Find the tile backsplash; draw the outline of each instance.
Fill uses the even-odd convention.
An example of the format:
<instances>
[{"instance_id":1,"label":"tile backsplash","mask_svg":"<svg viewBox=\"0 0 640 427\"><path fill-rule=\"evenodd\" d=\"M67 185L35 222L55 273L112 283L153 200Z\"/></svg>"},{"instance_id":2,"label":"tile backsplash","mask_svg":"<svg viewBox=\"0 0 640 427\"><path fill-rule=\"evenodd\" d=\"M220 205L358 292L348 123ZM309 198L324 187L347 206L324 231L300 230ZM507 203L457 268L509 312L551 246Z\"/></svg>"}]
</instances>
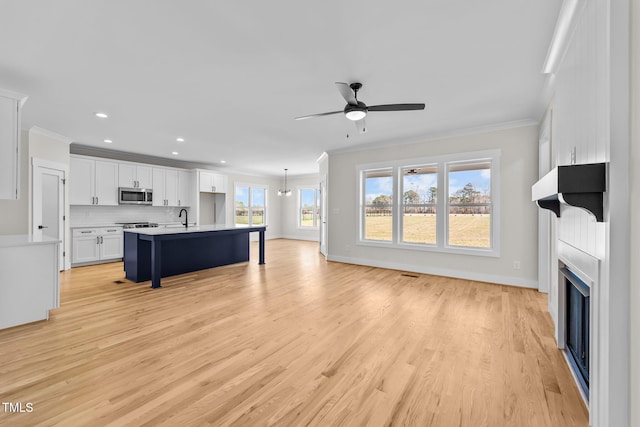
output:
<instances>
[{"instance_id":1,"label":"tile backsplash","mask_svg":"<svg viewBox=\"0 0 640 427\"><path fill-rule=\"evenodd\" d=\"M124 222L147 222L166 223L183 221L184 215L182 219L178 217L181 207L164 207L142 206L129 205L111 206L82 206L72 205L70 208L70 227L102 225ZM190 219L190 223L196 220L194 214ZM186 208L189 212L191 217L191 212L190 208Z\"/></svg>"}]
</instances>

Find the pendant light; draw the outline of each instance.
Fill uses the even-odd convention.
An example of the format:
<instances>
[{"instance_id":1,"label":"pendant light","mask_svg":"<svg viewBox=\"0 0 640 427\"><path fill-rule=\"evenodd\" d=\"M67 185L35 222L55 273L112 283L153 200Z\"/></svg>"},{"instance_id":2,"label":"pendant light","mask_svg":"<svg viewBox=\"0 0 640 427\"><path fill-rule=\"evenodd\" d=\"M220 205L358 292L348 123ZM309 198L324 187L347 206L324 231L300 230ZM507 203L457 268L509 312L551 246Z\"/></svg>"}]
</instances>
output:
<instances>
[{"instance_id":1,"label":"pendant light","mask_svg":"<svg viewBox=\"0 0 640 427\"><path fill-rule=\"evenodd\" d=\"M285 171L284 186L284 190L278 190L278 196L280 196L284 195L288 197L292 196L291 195L291 190L289 189L287 189L287 173L288 169L286 168L283 170Z\"/></svg>"}]
</instances>

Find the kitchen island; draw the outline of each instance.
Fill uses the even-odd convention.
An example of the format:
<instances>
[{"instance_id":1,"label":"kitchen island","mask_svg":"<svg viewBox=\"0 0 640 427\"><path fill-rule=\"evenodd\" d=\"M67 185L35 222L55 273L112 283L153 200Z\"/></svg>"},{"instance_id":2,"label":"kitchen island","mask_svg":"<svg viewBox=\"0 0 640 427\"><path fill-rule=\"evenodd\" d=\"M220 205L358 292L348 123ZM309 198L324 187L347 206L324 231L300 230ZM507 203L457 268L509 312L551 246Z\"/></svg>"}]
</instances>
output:
<instances>
[{"instance_id":1,"label":"kitchen island","mask_svg":"<svg viewBox=\"0 0 640 427\"><path fill-rule=\"evenodd\" d=\"M6 328L42 320L48 319L50 310L59 307L59 240L45 236L24 235L0 235L0 329Z\"/></svg>"},{"instance_id":2,"label":"kitchen island","mask_svg":"<svg viewBox=\"0 0 640 427\"><path fill-rule=\"evenodd\" d=\"M230 226L209 225L203 226L164 228L141 228L124 230L124 261L125 277L134 282L152 281L152 288L159 288L161 278L215 267L249 261L249 233L259 232L259 264L265 264L264 245L266 226Z\"/></svg>"}]
</instances>

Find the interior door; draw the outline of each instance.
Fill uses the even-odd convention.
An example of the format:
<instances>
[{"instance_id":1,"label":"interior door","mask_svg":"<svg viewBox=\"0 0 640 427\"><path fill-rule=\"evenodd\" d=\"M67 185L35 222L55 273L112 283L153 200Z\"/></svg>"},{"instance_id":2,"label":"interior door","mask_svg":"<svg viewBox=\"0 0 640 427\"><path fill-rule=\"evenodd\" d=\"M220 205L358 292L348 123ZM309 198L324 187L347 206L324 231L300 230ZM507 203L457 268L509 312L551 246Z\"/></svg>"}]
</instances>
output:
<instances>
[{"instance_id":1,"label":"interior door","mask_svg":"<svg viewBox=\"0 0 640 427\"><path fill-rule=\"evenodd\" d=\"M33 172L33 224L32 233L34 237L47 236L61 241L59 248L59 271L64 270L64 257L65 239L64 216L64 193L65 171L41 166L34 165Z\"/></svg>"}]
</instances>

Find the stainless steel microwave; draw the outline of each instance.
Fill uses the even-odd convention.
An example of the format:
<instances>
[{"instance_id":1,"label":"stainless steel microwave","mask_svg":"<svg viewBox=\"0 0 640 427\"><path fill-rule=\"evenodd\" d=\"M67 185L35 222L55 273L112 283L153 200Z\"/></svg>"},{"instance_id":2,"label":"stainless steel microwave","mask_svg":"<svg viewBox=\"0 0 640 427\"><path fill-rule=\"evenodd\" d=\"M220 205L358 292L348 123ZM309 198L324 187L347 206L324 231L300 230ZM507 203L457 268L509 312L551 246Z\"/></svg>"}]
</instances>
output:
<instances>
[{"instance_id":1,"label":"stainless steel microwave","mask_svg":"<svg viewBox=\"0 0 640 427\"><path fill-rule=\"evenodd\" d=\"M119 204L152 205L153 200L152 195L152 189L135 188L131 188L119 187Z\"/></svg>"}]
</instances>

